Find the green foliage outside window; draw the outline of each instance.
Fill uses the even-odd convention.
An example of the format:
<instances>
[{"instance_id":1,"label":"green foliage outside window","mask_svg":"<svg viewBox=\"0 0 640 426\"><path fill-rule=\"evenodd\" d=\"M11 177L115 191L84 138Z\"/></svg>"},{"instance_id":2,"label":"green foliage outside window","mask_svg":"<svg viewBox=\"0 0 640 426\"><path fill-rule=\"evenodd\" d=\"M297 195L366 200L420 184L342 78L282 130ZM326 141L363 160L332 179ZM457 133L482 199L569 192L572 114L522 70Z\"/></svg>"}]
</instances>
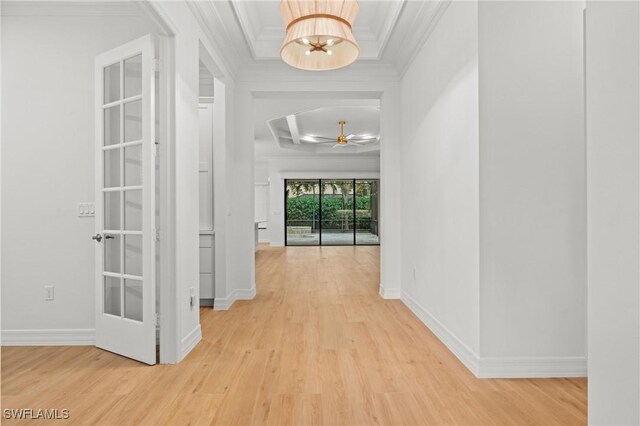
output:
<instances>
[{"instance_id":1,"label":"green foliage outside window","mask_svg":"<svg viewBox=\"0 0 640 426\"><path fill-rule=\"evenodd\" d=\"M353 215L353 197L349 196L344 204L341 196L330 196L324 195L322 199L322 213L323 229L353 229L352 219ZM287 217L289 225L310 226L318 227L319 213L319 209L318 196L305 195L301 196L288 198L287 203ZM371 210L370 212L371 201L369 195L356 195L356 217L357 229L369 230L371 219Z\"/></svg>"}]
</instances>

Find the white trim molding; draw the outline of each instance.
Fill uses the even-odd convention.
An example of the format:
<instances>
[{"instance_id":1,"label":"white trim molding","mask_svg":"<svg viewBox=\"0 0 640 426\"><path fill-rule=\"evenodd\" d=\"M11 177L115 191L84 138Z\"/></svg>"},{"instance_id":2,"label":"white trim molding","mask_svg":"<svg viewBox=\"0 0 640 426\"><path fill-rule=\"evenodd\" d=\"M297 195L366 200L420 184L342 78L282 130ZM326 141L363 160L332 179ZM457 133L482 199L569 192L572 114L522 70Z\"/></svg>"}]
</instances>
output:
<instances>
[{"instance_id":1,"label":"white trim molding","mask_svg":"<svg viewBox=\"0 0 640 426\"><path fill-rule=\"evenodd\" d=\"M401 299L401 290L398 288L385 288L385 286L381 283L380 282L379 288L379 292L380 296L384 299Z\"/></svg>"},{"instance_id":2,"label":"white trim molding","mask_svg":"<svg viewBox=\"0 0 640 426\"><path fill-rule=\"evenodd\" d=\"M454 334L441 323L423 307L403 290L401 300L438 338L463 364L468 369L477 377L479 377L479 368L478 355L472 350Z\"/></svg>"},{"instance_id":3,"label":"white trim molding","mask_svg":"<svg viewBox=\"0 0 640 426\"><path fill-rule=\"evenodd\" d=\"M231 292L229 296L222 298L216 297L214 300L214 310L226 310L230 309L234 302L238 300L251 300L255 297L256 293L256 288L255 284L249 289L237 289Z\"/></svg>"},{"instance_id":4,"label":"white trim molding","mask_svg":"<svg viewBox=\"0 0 640 426\"><path fill-rule=\"evenodd\" d=\"M402 301L436 336L477 378L546 378L587 377L587 357L581 357L480 357L408 294L402 290ZM381 294L383 289L381 284Z\"/></svg>"},{"instance_id":5,"label":"white trim molding","mask_svg":"<svg viewBox=\"0 0 640 426\"><path fill-rule=\"evenodd\" d=\"M90 346L95 345L95 329L26 329L22 330L1 330L1 346Z\"/></svg>"},{"instance_id":6,"label":"white trim molding","mask_svg":"<svg viewBox=\"0 0 640 426\"><path fill-rule=\"evenodd\" d=\"M195 347L202 339L201 327L199 323L188 335L183 338L181 342L181 346L180 361L184 359Z\"/></svg>"},{"instance_id":7,"label":"white trim molding","mask_svg":"<svg viewBox=\"0 0 640 426\"><path fill-rule=\"evenodd\" d=\"M380 179L380 171L333 171L329 172L317 171L281 171L279 174L280 179L347 179ZM375 156L370 158L376 158Z\"/></svg>"},{"instance_id":8,"label":"white trim molding","mask_svg":"<svg viewBox=\"0 0 640 426\"><path fill-rule=\"evenodd\" d=\"M531 358L517 357L512 358L480 358L479 363L479 372L476 376L480 378L548 378L571 377L587 377L587 357L535 357Z\"/></svg>"}]
</instances>

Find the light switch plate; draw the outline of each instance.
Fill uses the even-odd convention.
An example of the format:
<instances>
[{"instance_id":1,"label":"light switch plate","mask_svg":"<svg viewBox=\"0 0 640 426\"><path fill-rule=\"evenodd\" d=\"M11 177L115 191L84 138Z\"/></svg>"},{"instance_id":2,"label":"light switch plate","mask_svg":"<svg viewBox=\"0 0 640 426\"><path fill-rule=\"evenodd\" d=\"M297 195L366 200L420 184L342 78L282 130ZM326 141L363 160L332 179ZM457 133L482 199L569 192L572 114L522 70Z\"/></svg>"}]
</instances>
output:
<instances>
[{"instance_id":1,"label":"light switch plate","mask_svg":"<svg viewBox=\"0 0 640 426\"><path fill-rule=\"evenodd\" d=\"M84 202L82 203L78 203L77 209L78 215L78 217L94 217L95 215L95 203L89 202Z\"/></svg>"}]
</instances>

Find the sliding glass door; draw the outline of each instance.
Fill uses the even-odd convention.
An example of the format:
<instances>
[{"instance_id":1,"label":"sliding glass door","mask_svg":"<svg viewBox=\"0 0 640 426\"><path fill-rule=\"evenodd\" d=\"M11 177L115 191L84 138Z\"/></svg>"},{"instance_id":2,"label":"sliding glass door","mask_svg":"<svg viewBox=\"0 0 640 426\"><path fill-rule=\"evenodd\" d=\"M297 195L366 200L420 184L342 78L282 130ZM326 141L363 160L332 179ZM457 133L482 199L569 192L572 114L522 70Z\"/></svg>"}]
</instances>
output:
<instances>
[{"instance_id":1,"label":"sliding glass door","mask_svg":"<svg viewBox=\"0 0 640 426\"><path fill-rule=\"evenodd\" d=\"M354 219L354 209L353 194L354 184L353 180L322 180L322 197L321 242L325 245L353 245L355 236Z\"/></svg>"},{"instance_id":2,"label":"sliding glass door","mask_svg":"<svg viewBox=\"0 0 640 426\"><path fill-rule=\"evenodd\" d=\"M285 241L287 245L320 245L319 233L320 229L320 182L317 180L287 180L285 183Z\"/></svg>"},{"instance_id":3,"label":"sliding glass door","mask_svg":"<svg viewBox=\"0 0 640 426\"><path fill-rule=\"evenodd\" d=\"M378 229L378 180L356 180L355 185L356 191L356 244L379 244Z\"/></svg>"},{"instance_id":4,"label":"sliding glass door","mask_svg":"<svg viewBox=\"0 0 640 426\"><path fill-rule=\"evenodd\" d=\"M378 180L338 179L285 180L285 245L379 245L378 230Z\"/></svg>"}]
</instances>

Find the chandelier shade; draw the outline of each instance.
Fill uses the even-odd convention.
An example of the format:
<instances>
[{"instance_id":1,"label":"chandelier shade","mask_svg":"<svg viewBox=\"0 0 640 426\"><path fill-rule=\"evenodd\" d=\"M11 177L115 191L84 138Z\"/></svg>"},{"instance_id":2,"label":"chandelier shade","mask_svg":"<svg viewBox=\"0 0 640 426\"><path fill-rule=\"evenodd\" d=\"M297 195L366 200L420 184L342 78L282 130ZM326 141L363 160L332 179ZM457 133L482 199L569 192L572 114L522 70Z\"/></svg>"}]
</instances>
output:
<instances>
[{"instance_id":1,"label":"chandelier shade","mask_svg":"<svg viewBox=\"0 0 640 426\"><path fill-rule=\"evenodd\" d=\"M338 69L353 63L359 57L359 47L352 33L352 27L359 10L358 0L281 0L280 13L286 29L286 35L280 51L281 60L294 67L305 70L318 71Z\"/></svg>"}]
</instances>

